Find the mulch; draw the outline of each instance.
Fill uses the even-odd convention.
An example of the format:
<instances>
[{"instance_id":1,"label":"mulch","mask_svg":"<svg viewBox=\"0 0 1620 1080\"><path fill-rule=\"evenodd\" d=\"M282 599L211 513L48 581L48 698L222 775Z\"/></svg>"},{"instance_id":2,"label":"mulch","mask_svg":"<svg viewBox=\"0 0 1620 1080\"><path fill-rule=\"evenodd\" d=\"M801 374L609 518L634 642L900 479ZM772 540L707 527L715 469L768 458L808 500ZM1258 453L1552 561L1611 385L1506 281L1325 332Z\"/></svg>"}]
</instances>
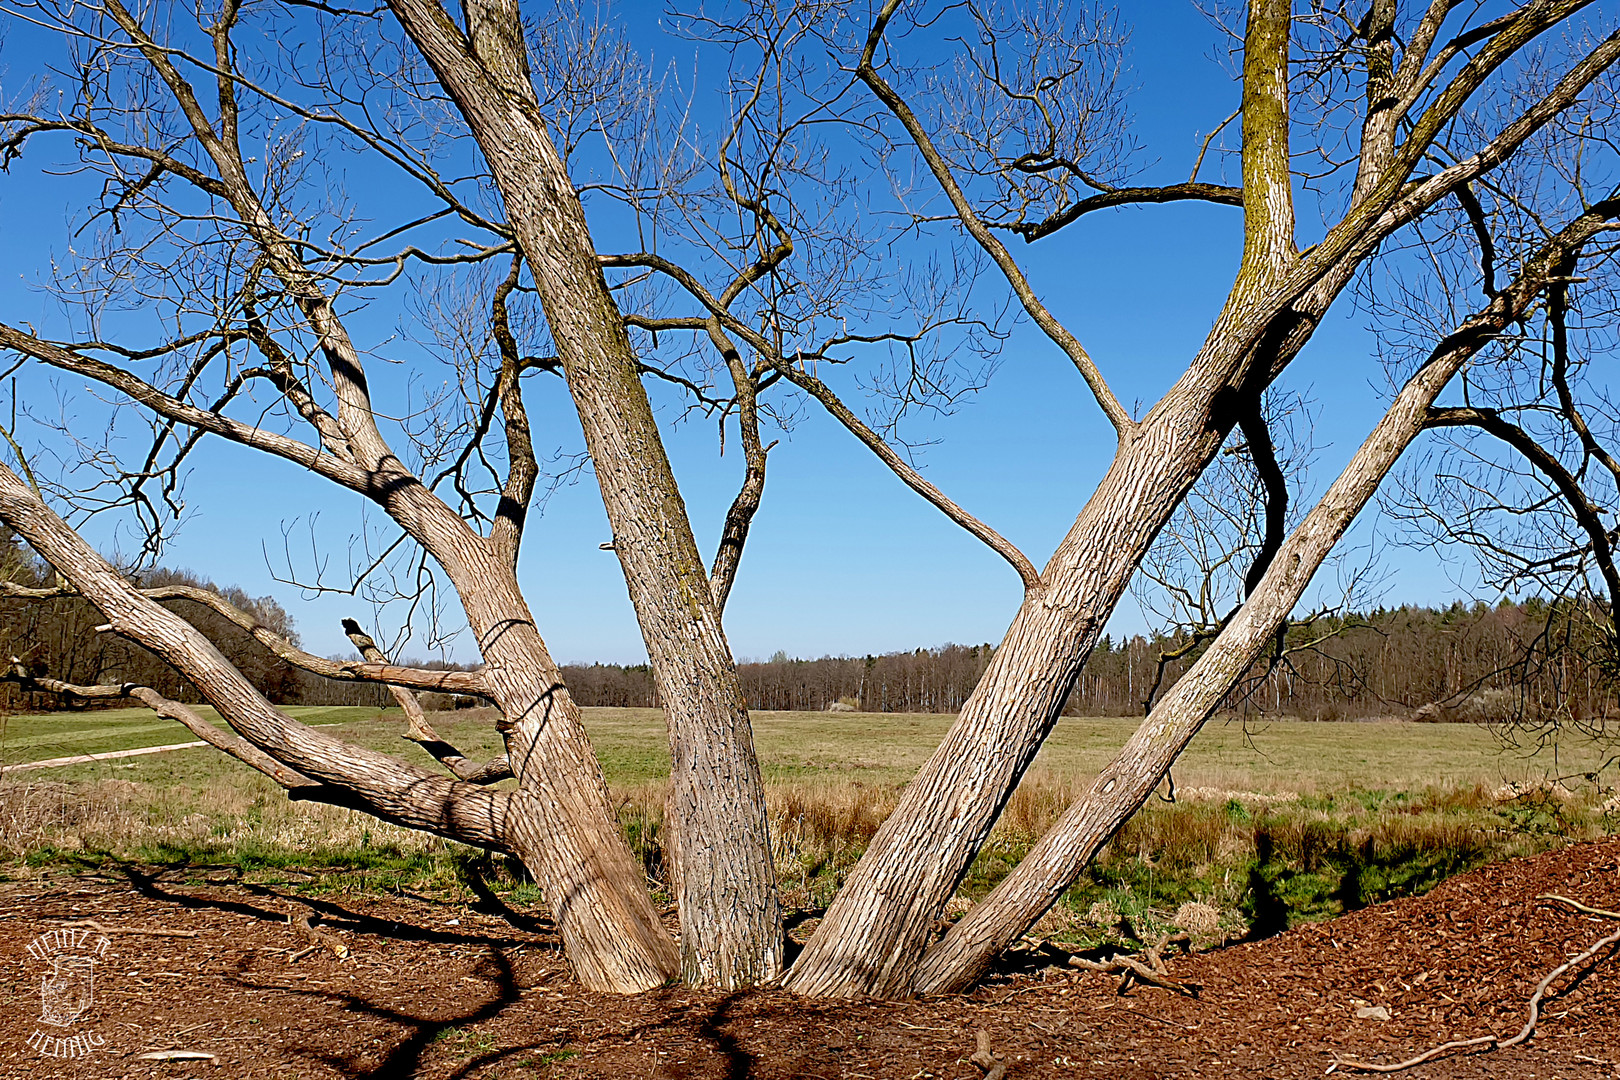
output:
<instances>
[{"instance_id":1,"label":"mulch","mask_svg":"<svg viewBox=\"0 0 1620 1080\"><path fill-rule=\"evenodd\" d=\"M970 996L903 1002L809 1000L774 991L729 995L674 989L625 998L583 992L571 982L546 921L503 909L492 897L464 904L413 896L330 896L305 901L350 954L342 961L326 946L293 960L310 942L287 918L290 890L151 869L0 884L0 1077L570 1078L976 1080L974 1033L983 1029L1011 1077L1321 1077L1339 1054L1393 1062L1451 1038L1518 1031L1530 993L1543 974L1614 929L1614 923L1535 901L1538 893L1557 892L1599 907L1620 910L1620 839L1609 839L1459 875L1422 897L1390 902L1254 942L1169 961L1173 977L1202 987L1196 999L1141 986L1120 997L1113 977L1052 967L999 974ZM1608 955L1586 975L1559 982L1535 1037L1522 1047L1447 1058L1400 1075L1425 1078L1520 1077L1620 1078L1620 956ZM40 979L48 967L26 951L30 941L75 919L111 926L196 931L194 938L115 933L95 973L94 1002L67 1030L40 1022ZM99 1045L78 1059L43 1055L30 1041L36 1031L90 1035ZM215 1062L139 1060L138 1054L168 1048L212 1053Z\"/></svg>"}]
</instances>

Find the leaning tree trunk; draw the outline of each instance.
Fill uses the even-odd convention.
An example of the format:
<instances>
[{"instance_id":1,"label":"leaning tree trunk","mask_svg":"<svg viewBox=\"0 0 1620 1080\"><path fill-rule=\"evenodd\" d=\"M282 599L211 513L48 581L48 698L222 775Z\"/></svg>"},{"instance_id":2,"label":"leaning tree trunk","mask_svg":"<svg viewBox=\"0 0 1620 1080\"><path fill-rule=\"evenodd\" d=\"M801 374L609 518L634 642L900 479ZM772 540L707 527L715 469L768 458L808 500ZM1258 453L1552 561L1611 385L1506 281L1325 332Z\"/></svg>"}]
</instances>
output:
<instances>
[{"instance_id":1,"label":"leaning tree trunk","mask_svg":"<svg viewBox=\"0 0 1620 1080\"><path fill-rule=\"evenodd\" d=\"M1288 145L1287 88L1290 0L1254 0L1246 38L1243 100L1245 245L1243 259L1228 302L1195 363L1142 422L1125 427L1112 465L1023 603L1000 647L948 735L903 795L787 976L787 988L806 994L848 996L865 993L889 996L909 994L934 922L982 846L1004 805L1060 715L1064 701L1142 556L1219 448L1241 409L1253 409L1270 376L1303 346L1336 290L1317 290L1314 306L1279 303L1276 288L1283 275L1297 265Z\"/></svg>"},{"instance_id":2,"label":"leaning tree trunk","mask_svg":"<svg viewBox=\"0 0 1620 1080\"><path fill-rule=\"evenodd\" d=\"M1620 200L1610 199L1595 204L1550 240L1526 265L1509 287L1498 292L1489 305L1445 338L1407 383L1332 486L1283 543L1238 613L1188 672L1178 680L1112 762L1005 879L925 956L914 983L918 993L940 993L963 989L975 982L998 954L1020 936L1057 901L1101 848L1142 804L1219 703L1277 635L1314 574L1412 441L1424 430L1434 401L1459 370L1498 334L1525 317L1549 280L1567 280L1580 248L1620 211Z\"/></svg>"},{"instance_id":3,"label":"leaning tree trunk","mask_svg":"<svg viewBox=\"0 0 1620 1080\"><path fill-rule=\"evenodd\" d=\"M599 764L575 704L532 619L510 563L478 537L479 546L442 562L460 597L483 656L489 690L503 716L499 723L512 769L523 791L533 796L510 823L512 848L534 875L556 919L571 966L585 987L635 993L671 982L680 970L675 947L649 900L643 868L625 844Z\"/></svg>"},{"instance_id":4,"label":"leaning tree trunk","mask_svg":"<svg viewBox=\"0 0 1620 1080\"><path fill-rule=\"evenodd\" d=\"M486 688L509 721L502 724L520 789L513 793L496 792L419 770L385 755L346 744L282 716L192 625L132 588L11 472L0 464L0 517L24 538L82 595L104 614L113 630L156 653L183 675L255 748L337 793L322 801L338 801L402 825L509 850L525 863L552 907L568 957L581 983L593 989L630 993L663 985L679 972L674 946L650 902L641 871L616 826L605 785L580 718L528 615L510 572L462 521L406 478L387 486L398 501L391 509L410 522L427 547L438 552L461 597L486 658Z\"/></svg>"},{"instance_id":5,"label":"leaning tree trunk","mask_svg":"<svg viewBox=\"0 0 1620 1080\"><path fill-rule=\"evenodd\" d=\"M529 264L580 420L668 721L672 763L666 830L675 864L682 931L682 974L688 982L732 988L769 980L780 971L783 938L768 836L764 793L743 696L715 602L620 313L599 268L581 204L547 131L530 82L517 6L500 0L468 3L466 38L434 2L394 0L391 7L455 101L485 154L519 243Z\"/></svg>"},{"instance_id":6,"label":"leaning tree trunk","mask_svg":"<svg viewBox=\"0 0 1620 1080\"><path fill-rule=\"evenodd\" d=\"M1028 596L949 733L904 792L789 973L784 985L799 993L837 996L906 994L935 920L983 843L1012 790L1052 728L1085 660L1152 538L1221 443L1224 433L1208 423L1208 391L1149 417L1121 453L1042 574L1043 587Z\"/></svg>"}]
</instances>

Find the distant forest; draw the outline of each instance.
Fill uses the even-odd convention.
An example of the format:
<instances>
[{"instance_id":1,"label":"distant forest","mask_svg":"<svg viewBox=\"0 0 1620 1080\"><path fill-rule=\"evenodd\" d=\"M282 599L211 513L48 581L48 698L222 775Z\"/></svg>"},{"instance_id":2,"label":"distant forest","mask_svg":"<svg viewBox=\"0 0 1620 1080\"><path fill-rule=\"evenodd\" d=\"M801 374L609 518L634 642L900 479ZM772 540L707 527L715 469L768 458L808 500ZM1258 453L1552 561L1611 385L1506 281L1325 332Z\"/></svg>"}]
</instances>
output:
<instances>
[{"instance_id":1,"label":"distant forest","mask_svg":"<svg viewBox=\"0 0 1620 1080\"><path fill-rule=\"evenodd\" d=\"M1616 713L1614 641L1594 612L1532 600L1491 606L1459 603L1443 608L1402 606L1293 627L1277 651L1242 680L1224 704L1228 712L1330 721L1388 717L1443 721L1496 721L1556 714L1583 723ZM951 645L858 657L788 658L784 653L738 666L747 700L754 709L823 711L837 703L870 712L953 712L959 710L994 655L993 645ZM113 634L95 632L102 617L84 601L68 597L40 601L0 598L0 658L75 684L139 682L177 700L197 701L195 691L162 660ZM1149 698L1166 691L1199 654L1183 637L1102 639L1071 692L1064 711L1071 715L1141 715ZM392 702L382 687L328 681L293 668L210 610L182 600L168 603L193 622L275 703L385 705ZM659 703L647 665L565 665L563 672L574 697L585 706L654 707ZM293 619L274 601L226 588L219 592L270 628L297 640ZM50 584L49 572L0 538L0 578L35 587ZM0 684L0 708L41 711L83 704ZM184 571L156 571L142 577L143 584L214 585ZM423 702L428 708L451 708L458 702L430 693ZM1160 656L1185 653L1166 662L1159 677Z\"/></svg>"},{"instance_id":2,"label":"distant forest","mask_svg":"<svg viewBox=\"0 0 1620 1080\"><path fill-rule=\"evenodd\" d=\"M1614 640L1581 610L1532 602L1395 608L1292 627L1280 651L1254 668L1225 701L1226 712L1329 721L1395 716L1432 721L1502 721L1527 716L1596 721L1615 715ZM792 659L784 654L738 666L751 708L822 711L837 703L872 712L954 712L961 707L996 650L989 644L947 644L910 653ZM36 602L0 597L0 650L32 671L75 683L137 682L181 701L196 701L196 691L160 659L110 633L97 633L100 614L75 596ZM1099 643L1063 710L1074 716L1139 716L1154 693L1161 696L1198 656L1182 637L1134 638ZM276 704L390 704L382 687L333 682L293 669L218 615L186 600L171 602ZM570 690L582 705L636 708L659 706L651 672L645 664L574 664L563 668ZM222 593L265 625L297 640L292 618L273 600L226 588ZM49 586L49 572L3 543L0 574L20 585ZM24 695L10 682L0 686L0 708L32 710L78 707L52 695ZM153 572L142 583L214 586L186 572ZM427 708L455 708L454 699L424 694ZM1165 663L1160 678L1160 656L1185 654Z\"/></svg>"},{"instance_id":3,"label":"distant forest","mask_svg":"<svg viewBox=\"0 0 1620 1080\"><path fill-rule=\"evenodd\" d=\"M1615 715L1616 699L1609 650L1581 614L1533 600L1520 604L1456 604L1440 609L1406 606L1317 622L1290 630L1281 655L1257 665L1225 701L1226 712L1328 721L1389 717L1436 721L1505 721L1525 716L1544 717L1555 711L1582 723ZM954 712L960 709L994 655L993 645L948 645L907 652L801 660L779 653L767 661L743 663L738 667L749 704L755 709L821 711L838 702L871 712ZM1091 656L1064 706L1066 715L1141 716L1150 697L1163 694L1199 655L1196 648L1167 663L1158 679L1160 657L1187 649L1186 638L1136 636L1119 642L1105 636ZM584 705L651 706L658 704L648 667L599 664L564 668L570 688Z\"/></svg>"}]
</instances>

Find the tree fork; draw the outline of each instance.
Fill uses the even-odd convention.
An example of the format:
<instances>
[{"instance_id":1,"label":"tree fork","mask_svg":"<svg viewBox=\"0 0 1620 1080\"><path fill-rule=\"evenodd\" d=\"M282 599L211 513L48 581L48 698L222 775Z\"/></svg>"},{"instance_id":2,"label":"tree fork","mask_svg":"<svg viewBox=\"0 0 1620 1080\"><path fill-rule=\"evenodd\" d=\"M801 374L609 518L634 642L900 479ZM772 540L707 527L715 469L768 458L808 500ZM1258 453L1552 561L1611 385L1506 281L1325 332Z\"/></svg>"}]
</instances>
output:
<instances>
[{"instance_id":1,"label":"tree fork","mask_svg":"<svg viewBox=\"0 0 1620 1080\"><path fill-rule=\"evenodd\" d=\"M1139 561L1238 419L1233 395L1257 395L1304 343L1348 274L1334 274L1303 303L1310 311L1271 307L1262 299L1297 262L1288 145L1287 84L1289 13L1287 0L1258 0L1252 10L1245 46L1244 116L1245 255L1227 305L1194 365L1143 420L1125 427L1112 465L1027 597L985 674L952 727L874 839L785 980L786 988L815 996L908 995L933 925L1046 736ZM867 80L904 123L910 115L873 73ZM881 24L868 42L864 62L869 70ZM917 139L926 159L930 144Z\"/></svg>"},{"instance_id":2,"label":"tree fork","mask_svg":"<svg viewBox=\"0 0 1620 1080\"><path fill-rule=\"evenodd\" d=\"M1441 342L1404 388L1328 491L1284 543L1240 609L1206 651L1169 692L1090 787L984 901L967 914L923 959L914 986L919 993L942 993L965 988L981 976L995 957L1052 906L1099 850L1150 795L1172 763L1283 624L1316 571L1410 443L1426 428L1429 407L1460 368L1496 334L1527 311L1551 274L1620 209L1620 203L1606 200L1572 223L1541 250L1511 288Z\"/></svg>"},{"instance_id":3,"label":"tree fork","mask_svg":"<svg viewBox=\"0 0 1620 1080\"><path fill-rule=\"evenodd\" d=\"M391 9L437 74L483 148L545 311L590 452L633 605L637 612L669 726L672 764L668 817L682 927L681 972L688 983L733 988L770 980L780 971L783 942L763 790L748 715L715 601L620 312L602 276L580 201L547 130L529 77L515 2L472 0L467 5L470 40L432 0L391 0Z\"/></svg>"}]
</instances>

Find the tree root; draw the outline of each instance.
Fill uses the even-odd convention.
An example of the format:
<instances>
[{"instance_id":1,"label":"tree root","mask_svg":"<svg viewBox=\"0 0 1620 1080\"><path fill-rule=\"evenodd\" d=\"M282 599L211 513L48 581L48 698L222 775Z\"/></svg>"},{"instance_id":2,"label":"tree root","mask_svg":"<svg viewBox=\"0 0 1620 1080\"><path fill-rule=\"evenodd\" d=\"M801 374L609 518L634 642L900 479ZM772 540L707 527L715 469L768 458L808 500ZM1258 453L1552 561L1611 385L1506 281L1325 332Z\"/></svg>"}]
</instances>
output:
<instances>
[{"instance_id":1,"label":"tree root","mask_svg":"<svg viewBox=\"0 0 1620 1080\"><path fill-rule=\"evenodd\" d=\"M976 1050L969 1060L984 1073L983 1080L1003 1080L1007 1072L1007 1064L993 1056L990 1046L990 1038L987 1031L981 1029L976 1032Z\"/></svg>"},{"instance_id":2,"label":"tree root","mask_svg":"<svg viewBox=\"0 0 1620 1080\"><path fill-rule=\"evenodd\" d=\"M1348 1058L1336 1058L1326 1071L1331 1073L1340 1067L1368 1072L1391 1073L1406 1070L1456 1051L1479 1047L1492 1050L1516 1046L1529 1040L1534 1034L1539 1021L1542 1002L1550 986L1560 977L1597 956L1607 948L1620 948L1620 929L1594 942L1584 951L1548 972L1539 982L1528 1003L1528 1018L1518 1034L1505 1038L1493 1034L1448 1042L1401 1062L1393 1064L1375 1064ZM1592 907L1556 894L1541 894L1535 899L1566 904L1580 913L1620 920L1620 913Z\"/></svg>"},{"instance_id":3,"label":"tree root","mask_svg":"<svg viewBox=\"0 0 1620 1080\"><path fill-rule=\"evenodd\" d=\"M1171 978L1163 961L1163 950L1172 945L1178 946L1185 954L1191 951L1191 940L1187 933L1164 935L1151 945L1146 945L1139 957L1125 954L1117 954L1106 962L1093 961L1079 956L1071 956L1067 962L1070 966L1087 970L1121 975L1117 993L1124 996L1134 983L1154 986L1197 998L1201 990L1199 984L1185 983Z\"/></svg>"}]
</instances>

